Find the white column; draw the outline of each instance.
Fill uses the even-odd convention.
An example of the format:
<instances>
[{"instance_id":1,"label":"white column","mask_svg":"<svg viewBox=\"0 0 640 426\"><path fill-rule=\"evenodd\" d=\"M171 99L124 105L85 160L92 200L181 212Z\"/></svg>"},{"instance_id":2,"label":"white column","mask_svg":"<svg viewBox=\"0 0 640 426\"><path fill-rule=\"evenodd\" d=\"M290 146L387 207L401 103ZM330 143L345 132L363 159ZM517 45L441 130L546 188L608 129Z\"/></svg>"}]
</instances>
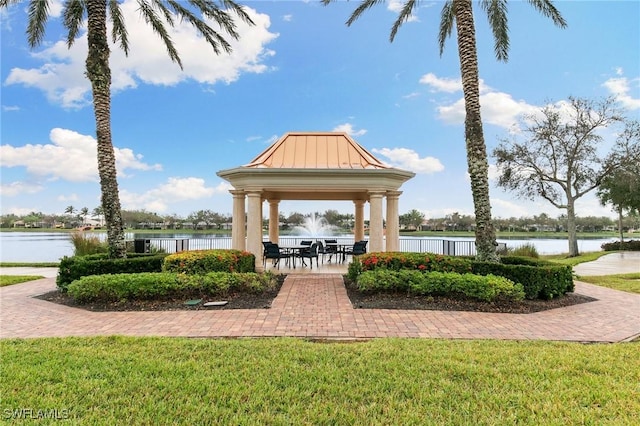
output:
<instances>
[{"instance_id":1,"label":"white column","mask_svg":"<svg viewBox=\"0 0 640 426\"><path fill-rule=\"evenodd\" d=\"M364 240L364 208L365 200L354 200L355 208L355 214L354 235L355 241L359 241Z\"/></svg>"},{"instance_id":2,"label":"white column","mask_svg":"<svg viewBox=\"0 0 640 426\"><path fill-rule=\"evenodd\" d=\"M382 201L384 192L369 192L370 210L369 241L369 252L378 252L384 250L383 239L383 226Z\"/></svg>"},{"instance_id":3,"label":"white column","mask_svg":"<svg viewBox=\"0 0 640 426\"><path fill-rule=\"evenodd\" d=\"M279 200L268 200L269 204L269 239L271 242L278 243L279 239Z\"/></svg>"},{"instance_id":4,"label":"white column","mask_svg":"<svg viewBox=\"0 0 640 426\"><path fill-rule=\"evenodd\" d=\"M261 191L247 191L248 210L247 219L247 250L255 255L256 272L257 271L261 272L263 270L262 259L263 248L262 243L262 200Z\"/></svg>"},{"instance_id":5,"label":"white column","mask_svg":"<svg viewBox=\"0 0 640 426\"><path fill-rule=\"evenodd\" d=\"M230 190L230 192L233 196L233 205L232 228L232 248L245 251L246 247L246 232L245 228L246 224L245 215L245 192L241 190Z\"/></svg>"},{"instance_id":6,"label":"white column","mask_svg":"<svg viewBox=\"0 0 640 426\"><path fill-rule=\"evenodd\" d=\"M402 192L400 191L387 191L386 196L387 201L386 226L386 251L399 251L399 216L398 205L399 197Z\"/></svg>"}]
</instances>

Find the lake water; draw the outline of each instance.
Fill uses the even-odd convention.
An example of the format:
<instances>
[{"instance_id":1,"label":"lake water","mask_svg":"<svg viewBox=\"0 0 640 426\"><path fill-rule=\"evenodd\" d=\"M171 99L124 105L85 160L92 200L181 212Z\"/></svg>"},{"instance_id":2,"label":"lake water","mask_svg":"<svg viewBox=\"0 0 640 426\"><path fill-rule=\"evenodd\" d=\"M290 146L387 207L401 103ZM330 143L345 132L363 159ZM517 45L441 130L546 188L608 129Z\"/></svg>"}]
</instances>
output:
<instances>
[{"instance_id":1,"label":"lake water","mask_svg":"<svg viewBox=\"0 0 640 426\"><path fill-rule=\"evenodd\" d=\"M73 247L68 233L40 232L0 232L0 262L57 262L61 257L73 255ZM142 238L152 240L156 239L157 245L168 244L168 252L175 246L173 239L189 239L189 245L191 249L219 247L224 247L230 243L230 238L216 235L195 234L134 234L130 233L125 236L129 239ZM508 247L516 247L528 243L533 244L540 254L555 254L568 252L568 244L566 239L498 239L498 243L506 243ZM402 237L401 247L408 247L407 251L414 251L410 247L418 247L420 241L431 240L472 241L472 238L447 237L443 238L425 237ZM601 239L582 239L577 242L580 252L600 251L603 243L618 240L614 238L603 238ZM105 239L106 233L91 234L98 235Z\"/></svg>"}]
</instances>

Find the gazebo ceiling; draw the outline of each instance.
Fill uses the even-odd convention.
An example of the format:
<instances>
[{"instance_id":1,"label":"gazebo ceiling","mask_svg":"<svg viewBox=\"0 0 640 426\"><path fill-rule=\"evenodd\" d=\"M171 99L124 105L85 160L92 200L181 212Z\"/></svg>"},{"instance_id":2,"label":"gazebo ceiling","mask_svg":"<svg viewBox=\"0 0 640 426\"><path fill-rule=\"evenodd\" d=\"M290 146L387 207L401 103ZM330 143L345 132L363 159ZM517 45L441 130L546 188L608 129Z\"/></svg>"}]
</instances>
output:
<instances>
[{"instance_id":1,"label":"gazebo ceiling","mask_svg":"<svg viewBox=\"0 0 640 426\"><path fill-rule=\"evenodd\" d=\"M306 133L297 132L286 134L247 165L220 171L216 175L226 180L237 190L254 191L261 191L265 199L296 200L369 200L369 192L384 191L395 191L406 181L416 175L411 172L390 167L377 159L345 133L311 132Z\"/></svg>"}]
</instances>

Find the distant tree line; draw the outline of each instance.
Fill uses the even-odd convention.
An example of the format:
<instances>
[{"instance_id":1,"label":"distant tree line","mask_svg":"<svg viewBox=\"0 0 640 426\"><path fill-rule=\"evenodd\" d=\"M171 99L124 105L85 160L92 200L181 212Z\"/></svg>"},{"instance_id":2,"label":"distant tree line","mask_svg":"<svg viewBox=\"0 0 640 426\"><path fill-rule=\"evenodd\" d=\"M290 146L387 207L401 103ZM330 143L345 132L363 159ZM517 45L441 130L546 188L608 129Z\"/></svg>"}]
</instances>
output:
<instances>
[{"instance_id":1,"label":"distant tree line","mask_svg":"<svg viewBox=\"0 0 640 426\"><path fill-rule=\"evenodd\" d=\"M144 210L122 210L122 216L127 229L181 229L204 230L231 230L232 215L215 212L211 210L200 210L183 217L176 214L162 215ZM33 228L56 228L71 229L89 226L100 229L102 220L100 207L90 211L87 207L77 209L69 205L65 210L65 214L57 215L34 212L24 215L9 214L0 216L0 226L5 229L18 227ZM453 231L474 232L475 218L471 215L460 214L456 212L440 218L426 218L426 214L414 209L399 216L401 231ZM494 218L496 229L501 232L566 232L567 218L565 214L554 218L544 213L526 217ZM617 221L605 216L599 217L591 216L575 218L579 232L592 232L613 231L621 229L625 232L640 229L640 215L632 213ZM343 214L335 210L327 210L323 213L315 212L315 217L323 220L329 225L348 231L353 230L354 222L354 214ZM297 226L302 226L310 215L297 212L293 212L287 215L280 213L279 225L282 230L289 230ZM265 229L268 224L268 219L264 218Z\"/></svg>"},{"instance_id":2,"label":"distant tree line","mask_svg":"<svg viewBox=\"0 0 640 426\"><path fill-rule=\"evenodd\" d=\"M475 219L472 215L462 215L458 213L449 214L442 218L433 218L427 219L423 213L414 209L400 216L400 223L401 231L474 231ZM556 219L544 213L540 214L526 217L494 218L494 224L498 232L567 232L567 215L560 215ZM619 222L605 216L600 217L590 216L576 218L577 229L581 232L597 232L618 230L620 223L624 232L640 229L640 214L629 214Z\"/></svg>"}]
</instances>

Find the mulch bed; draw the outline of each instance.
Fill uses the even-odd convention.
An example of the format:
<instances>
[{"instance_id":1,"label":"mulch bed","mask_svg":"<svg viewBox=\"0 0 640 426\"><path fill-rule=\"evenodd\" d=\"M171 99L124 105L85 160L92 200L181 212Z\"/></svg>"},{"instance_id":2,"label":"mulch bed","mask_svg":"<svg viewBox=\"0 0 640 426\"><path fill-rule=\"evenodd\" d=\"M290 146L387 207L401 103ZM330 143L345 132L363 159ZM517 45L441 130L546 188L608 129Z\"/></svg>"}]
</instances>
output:
<instances>
[{"instance_id":1,"label":"mulch bed","mask_svg":"<svg viewBox=\"0 0 640 426\"><path fill-rule=\"evenodd\" d=\"M590 297L574 293L569 293L562 297L550 300L526 300L518 302L504 300L493 302L483 302L466 298L412 296L405 293L384 293L370 294L358 292L353 283L345 279L345 285L348 296L354 308L361 309L429 310L450 311L468 311L523 314L536 312L590 302L598 300ZM66 294L56 290L36 297L37 298L64 305L98 312L113 311L165 311L188 310L262 309L269 309L273 300L278 294L286 276L279 274L277 286L272 290L260 294L244 293L232 293L222 297L218 296L194 295L189 299L203 299L200 303L193 305L186 305L187 298L145 301L125 301L109 303L99 303L79 304ZM221 300L229 301L226 306L203 307L204 302Z\"/></svg>"}]
</instances>

